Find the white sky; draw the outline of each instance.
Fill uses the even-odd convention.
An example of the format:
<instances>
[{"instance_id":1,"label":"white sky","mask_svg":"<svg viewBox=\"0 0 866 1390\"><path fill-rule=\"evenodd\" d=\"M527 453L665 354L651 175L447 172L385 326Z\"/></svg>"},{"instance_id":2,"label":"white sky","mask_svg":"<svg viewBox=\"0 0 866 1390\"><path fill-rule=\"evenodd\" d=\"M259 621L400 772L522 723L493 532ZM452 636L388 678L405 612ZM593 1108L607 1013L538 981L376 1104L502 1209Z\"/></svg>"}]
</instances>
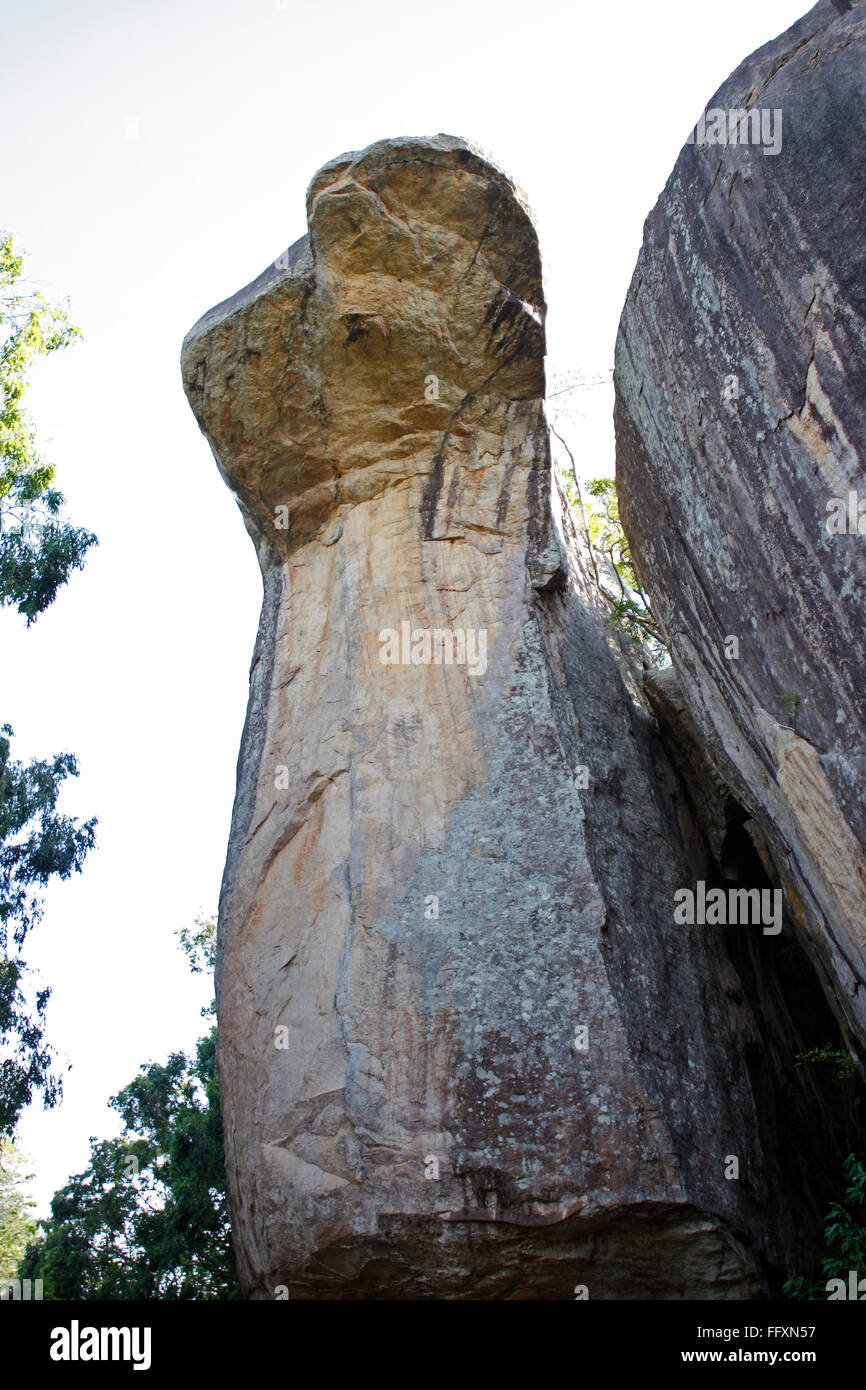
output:
<instances>
[{"instance_id":1,"label":"white sky","mask_svg":"<svg viewBox=\"0 0 866 1390\"><path fill-rule=\"evenodd\" d=\"M72 519L98 533L100 545L30 632L13 612L0 612L0 721L12 722L18 758L74 751L82 773L63 796L64 810L99 819L98 842L81 875L50 890L45 920L28 939L26 956L53 988L46 1033L72 1064L58 1110L30 1109L18 1135L38 1174L34 1189L41 1215L54 1191L88 1162L88 1136L108 1137L120 1127L104 1103L147 1062L192 1045L207 1026L198 1014L209 984L189 973L173 932L217 906L261 588L253 547L183 396L178 363L182 338L201 313L247 283L305 230L304 195L310 177L325 160L383 137L444 132L469 137L497 159L525 191L535 212L545 263L551 364L598 375L611 366L618 319L640 244L642 225L703 105L740 60L806 12L809 0L729 0L721 7L680 0L562 1L466 0L419 5L407 0L53 0L5 0L0 20L1 224L29 254L27 270L53 296L68 296L87 341L38 365L29 401L46 457L55 463ZM571 438L585 476L613 473L612 392L583 390Z\"/></svg>"}]
</instances>

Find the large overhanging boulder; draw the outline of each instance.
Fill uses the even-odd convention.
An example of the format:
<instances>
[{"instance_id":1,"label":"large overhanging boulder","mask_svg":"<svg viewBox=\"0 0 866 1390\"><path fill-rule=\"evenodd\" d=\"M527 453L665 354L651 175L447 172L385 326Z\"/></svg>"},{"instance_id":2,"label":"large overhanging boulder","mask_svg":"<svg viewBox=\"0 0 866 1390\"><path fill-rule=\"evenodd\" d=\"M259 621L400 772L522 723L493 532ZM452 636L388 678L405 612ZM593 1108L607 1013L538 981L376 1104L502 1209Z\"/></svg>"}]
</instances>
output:
<instances>
[{"instance_id":1,"label":"large overhanging boulder","mask_svg":"<svg viewBox=\"0 0 866 1390\"><path fill-rule=\"evenodd\" d=\"M502 1297L755 1297L810 1248L821 1211L782 1175L778 1117L753 1074L768 1019L752 1005L718 934L676 927L673 895L709 862L681 782L661 751L639 689L594 602L559 488L553 489L559 541L551 522L548 438L543 405L544 306L536 232L510 181L459 139L387 140L326 164L308 189L309 232L247 288L205 315L183 345L184 387L258 550L265 586L220 911L218 967L219 1052L230 1198L241 1281L250 1297Z\"/></svg>"}]
</instances>

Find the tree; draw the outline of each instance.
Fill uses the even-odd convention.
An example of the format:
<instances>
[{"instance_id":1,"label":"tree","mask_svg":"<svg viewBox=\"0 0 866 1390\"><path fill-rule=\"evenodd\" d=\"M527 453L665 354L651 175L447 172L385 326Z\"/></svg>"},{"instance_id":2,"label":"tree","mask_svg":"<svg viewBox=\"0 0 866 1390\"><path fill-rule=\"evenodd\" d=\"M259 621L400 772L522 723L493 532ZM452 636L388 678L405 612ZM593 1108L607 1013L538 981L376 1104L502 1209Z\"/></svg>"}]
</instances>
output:
<instances>
[{"instance_id":1,"label":"tree","mask_svg":"<svg viewBox=\"0 0 866 1390\"><path fill-rule=\"evenodd\" d=\"M215 918L199 915L194 920L194 930L182 927L177 934L181 948L187 957L190 969L194 973L206 973L213 974L215 967L217 927ZM215 999L201 1011L203 1017L212 1016L216 1013Z\"/></svg>"},{"instance_id":2,"label":"tree","mask_svg":"<svg viewBox=\"0 0 866 1390\"><path fill-rule=\"evenodd\" d=\"M73 1177L52 1199L51 1215L22 1261L18 1277L44 1280L44 1298L80 1300L149 1299L227 1299L239 1297L230 1237L216 1061L216 1026L198 1042L194 1059L174 1052L165 1064L149 1063L110 1103L123 1117L123 1132L117 1139L91 1142L91 1162L85 1173ZM212 965L215 925L212 919L197 918L197 932L179 933L194 970Z\"/></svg>"},{"instance_id":3,"label":"tree","mask_svg":"<svg viewBox=\"0 0 866 1390\"><path fill-rule=\"evenodd\" d=\"M580 491L574 459L563 438L553 429L571 458L573 478L562 475L565 491L581 530L594 584L609 607L613 624L642 647L655 667L667 666L669 657L664 640L632 563L629 547L620 521L614 478L595 478L586 484L589 500L585 504Z\"/></svg>"},{"instance_id":4,"label":"tree","mask_svg":"<svg viewBox=\"0 0 866 1390\"><path fill-rule=\"evenodd\" d=\"M23 408L28 372L34 358L62 349L81 336L79 329L70 323L67 306L48 304L40 291L19 285L24 259L14 253L12 236L0 234L0 605L15 605L29 625L50 605L74 568L80 568L96 537L59 517L65 498L53 485L56 470L41 459L36 447L35 430Z\"/></svg>"},{"instance_id":5,"label":"tree","mask_svg":"<svg viewBox=\"0 0 866 1390\"><path fill-rule=\"evenodd\" d=\"M21 1110L30 1102L34 1090L41 1090L47 1106L56 1103L61 1084L52 1074L52 1054L43 1041L43 1019L50 990L44 988L36 993L35 1012L31 1014L21 985L28 968L19 954L27 933L42 917L43 907L39 891L53 877L68 879L72 872L79 870L95 836L95 819L80 826L76 819L58 813L56 802L64 778L78 773L75 758L63 753L47 762L35 761L26 766L10 758L10 726L0 728L0 1043L4 1055L0 1061L0 1136L12 1134Z\"/></svg>"},{"instance_id":6,"label":"tree","mask_svg":"<svg viewBox=\"0 0 866 1390\"><path fill-rule=\"evenodd\" d=\"M655 665L664 665L667 654L663 638L633 565L628 544L619 516L615 480L611 478L595 478L586 483L588 496L592 499L586 506L588 533L593 546L603 563L603 575L597 575L598 587L611 608L614 623L636 641L645 645Z\"/></svg>"},{"instance_id":7,"label":"tree","mask_svg":"<svg viewBox=\"0 0 866 1390\"><path fill-rule=\"evenodd\" d=\"M21 1111L40 1090L47 1107L58 1102L62 1083L52 1072L53 1057L42 1035L49 989L38 990L30 1003L23 987L28 969L20 953L26 936L42 915L41 892L53 877L66 878L79 869L94 840L95 819L83 824L56 811L61 782L78 773L75 757L68 753L25 765L10 758L12 727L0 726L0 1136L12 1134ZM71 526L60 517L64 496L54 487L55 471L37 453L35 431L22 406L29 368L36 357L53 353L80 336L63 305L48 305L40 291L19 284L24 259L14 253L11 235L0 235L0 606L14 606L30 626L51 602L97 538Z\"/></svg>"},{"instance_id":8,"label":"tree","mask_svg":"<svg viewBox=\"0 0 866 1390\"><path fill-rule=\"evenodd\" d=\"M33 1175L24 1171L26 1162L21 1153L9 1139L0 1139L0 1283L14 1279L21 1259L36 1230L36 1224L30 1213L35 1205L27 1196L25 1185Z\"/></svg>"},{"instance_id":9,"label":"tree","mask_svg":"<svg viewBox=\"0 0 866 1390\"><path fill-rule=\"evenodd\" d=\"M609 609L614 625L640 645L654 666L667 665L668 655L664 640L633 565L628 544L619 516L614 478L600 477L585 483L588 501L584 502L574 453L566 440L586 417L581 410L580 393L588 390L613 388L613 370L609 369L589 375L576 366L551 372L546 408L551 431L569 457L571 477L563 467L560 475L583 542L592 580Z\"/></svg>"}]
</instances>

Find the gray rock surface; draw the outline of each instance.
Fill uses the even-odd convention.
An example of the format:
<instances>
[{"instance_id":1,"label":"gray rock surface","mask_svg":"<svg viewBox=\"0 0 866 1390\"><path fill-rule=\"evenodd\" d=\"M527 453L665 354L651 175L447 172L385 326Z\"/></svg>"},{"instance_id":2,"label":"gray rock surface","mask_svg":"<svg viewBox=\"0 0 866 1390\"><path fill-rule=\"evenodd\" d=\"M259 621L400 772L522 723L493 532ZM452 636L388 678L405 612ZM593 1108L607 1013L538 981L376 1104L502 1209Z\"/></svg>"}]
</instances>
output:
<instances>
[{"instance_id":1,"label":"gray rock surface","mask_svg":"<svg viewBox=\"0 0 866 1390\"><path fill-rule=\"evenodd\" d=\"M790 1181L782 1135L799 1091L779 1100L767 1078L767 1024L732 962L723 935L674 925L673 895L713 858L682 777L664 755L639 683L599 610L558 485L552 492L543 399L544 308L536 234L509 180L459 139L386 140L324 166L308 190L309 234L245 290L204 316L183 344L184 387L255 543L263 571L264 597L220 910L218 961L219 1057L234 1233L242 1286L249 1297L336 1298L572 1298L580 1285L594 1298L756 1298L812 1248L821 1212L802 1171ZM383 630L460 630L486 639L485 664L382 664ZM724 1176L729 1155L739 1159L740 1179Z\"/></svg>"},{"instance_id":2,"label":"gray rock surface","mask_svg":"<svg viewBox=\"0 0 866 1390\"><path fill-rule=\"evenodd\" d=\"M786 896L786 906L853 1046L866 1040L866 812L863 795L866 743L866 533L831 534L827 522L853 491L866 509L866 178L866 3L838 6L824 0L787 32L745 61L708 103L707 118L684 147L664 191L646 222L643 245L620 323L615 366L618 489L621 515L637 568L668 641L686 705L721 778L754 819ZM751 113L732 144L730 111ZM714 133L727 143L699 143Z\"/></svg>"}]
</instances>

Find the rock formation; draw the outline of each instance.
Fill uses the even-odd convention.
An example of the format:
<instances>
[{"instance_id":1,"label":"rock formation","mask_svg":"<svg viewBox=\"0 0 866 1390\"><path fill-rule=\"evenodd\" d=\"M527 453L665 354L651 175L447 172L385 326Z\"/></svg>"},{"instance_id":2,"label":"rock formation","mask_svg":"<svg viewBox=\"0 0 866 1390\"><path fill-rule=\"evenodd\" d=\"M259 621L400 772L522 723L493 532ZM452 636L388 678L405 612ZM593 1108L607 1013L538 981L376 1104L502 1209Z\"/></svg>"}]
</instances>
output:
<instances>
[{"instance_id":1,"label":"rock formation","mask_svg":"<svg viewBox=\"0 0 866 1390\"><path fill-rule=\"evenodd\" d=\"M866 514L866 277L864 264L866 104L866 4L822 4L742 64L710 101L645 226L644 242L620 325L615 370L618 487L621 513L634 560L667 639L684 698L719 776L752 818L753 835L853 1047L866 1041L866 824L862 787L866 759L866 515L858 534L858 504Z\"/></svg>"},{"instance_id":2,"label":"rock formation","mask_svg":"<svg viewBox=\"0 0 866 1390\"><path fill-rule=\"evenodd\" d=\"M598 609L560 486L552 490L543 397L544 310L536 232L510 181L458 138L386 140L326 164L307 191L309 234L191 330L183 349L184 388L257 548L265 586L220 911L217 984L228 1177L241 1284L253 1298L529 1298L760 1297L811 1248L822 1210L783 1144L788 1115L801 1120L805 1093L793 1069L787 1008L759 1009L760 981L778 968L758 935L739 974L726 935L674 925L674 892L713 870L713 795L698 812L684 772L666 758L638 681Z\"/></svg>"}]
</instances>

